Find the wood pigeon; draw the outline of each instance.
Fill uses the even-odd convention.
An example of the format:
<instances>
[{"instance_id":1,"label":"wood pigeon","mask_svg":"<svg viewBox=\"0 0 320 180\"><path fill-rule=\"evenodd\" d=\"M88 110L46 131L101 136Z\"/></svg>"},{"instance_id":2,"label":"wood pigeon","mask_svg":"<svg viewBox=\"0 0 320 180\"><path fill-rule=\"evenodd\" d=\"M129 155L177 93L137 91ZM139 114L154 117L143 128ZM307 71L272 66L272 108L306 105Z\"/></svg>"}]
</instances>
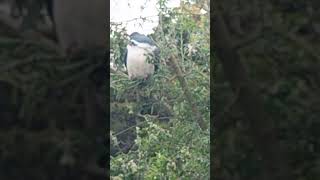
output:
<instances>
[{"instance_id":1,"label":"wood pigeon","mask_svg":"<svg viewBox=\"0 0 320 180\"><path fill-rule=\"evenodd\" d=\"M148 37L142 34L135 32L129 36L130 38L130 42L127 46L125 53L124 62L128 72L129 79L146 79L156 71L158 67L158 63L160 51L158 47L156 46L155 42ZM148 61L148 57L150 57L150 61Z\"/></svg>"}]
</instances>

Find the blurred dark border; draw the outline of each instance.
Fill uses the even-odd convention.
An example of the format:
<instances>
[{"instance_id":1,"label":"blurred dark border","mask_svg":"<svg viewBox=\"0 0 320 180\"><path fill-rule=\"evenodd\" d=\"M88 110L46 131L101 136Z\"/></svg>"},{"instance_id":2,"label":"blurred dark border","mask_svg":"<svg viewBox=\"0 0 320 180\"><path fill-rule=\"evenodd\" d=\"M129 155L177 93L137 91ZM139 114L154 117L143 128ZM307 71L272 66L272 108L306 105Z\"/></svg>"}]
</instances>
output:
<instances>
[{"instance_id":1,"label":"blurred dark border","mask_svg":"<svg viewBox=\"0 0 320 180\"><path fill-rule=\"evenodd\" d=\"M32 41L22 39L30 35L24 31L19 32L6 26L0 30L1 43L0 48L1 63L0 71L0 179L6 180L37 179L105 179L109 178L109 115L110 111L109 98L110 77L109 70L109 24L110 2L107 0L106 15L106 36L100 38L107 38L107 48L103 54L99 53L87 67L92 66L97 67L83 77L88 83L89 100L84 102L81 98L76 105L72 102L68 102L72 94L76 94L76 89L72 90L73 85L65 89L53 88L60 79L41 84L33 89L20 91L18 87L23 85L18 83L14 87L9 81L20 74L26 73L25 80L42 68L48 71L45 76L40 76L36 79L44 79L48 77L57 77L59 60L53 65L46 66L40 59L53 58L45 55L53 52L45 48L34 46ZM95 123L89 128L83 122L90 122L90 117L85 117L83 107L99 111L91 120ZM84 79L80 78L72 83L75 85L84 83ZM44 97L39 104L33 106L33 102L37 102L38 95ZM72 76L74 72L65 72L61 77ZM50 123L56 120L57 128L51 128ZM71 112L67 112L69 105L75 107ZM14 56L12 60L5 59L7 55ZM30 81L30 86L37 81ZM47 89L44 96L42 89ZM31 112L29 117L23 116ZM71 60L70 65L77 61ZM78 59L85 60L85 56ZM17 66L22 68L12 69ZM27 108L21 111L21 107ZM15 75L15 71L20 72ZM40 4L42 1L37 0ZM34 89L38 89L37 93Z\"/></svg>"}]
</instances>

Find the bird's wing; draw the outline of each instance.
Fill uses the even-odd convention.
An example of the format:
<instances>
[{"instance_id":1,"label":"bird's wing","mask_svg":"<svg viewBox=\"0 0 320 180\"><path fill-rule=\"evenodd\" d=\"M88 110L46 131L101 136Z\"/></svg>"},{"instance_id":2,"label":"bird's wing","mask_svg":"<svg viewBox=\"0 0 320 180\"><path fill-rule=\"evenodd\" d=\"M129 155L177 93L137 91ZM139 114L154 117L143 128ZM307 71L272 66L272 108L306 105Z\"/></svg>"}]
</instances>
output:
<instances>
[{"instance_id":1,"label":"bird's wing","mask_svg":"<svg viewBox=\"0 0 320 180\"><path fill-rule=\"evenodd\" d=\"M128 50L129 49L125 48L124 55L124 59L123 59L126 69L127 67L127 56Z\"/></svg>"},{"instance_id":2,"label":"bird's wing","mask_svg":"<svg viewBox=\"0 0 320 180\"><path fill-rule=\"evenodd\" d=\"M139 42L144 43L151 44L149 45L155 46L156 45L154 41L151 39L147 37L147 38L140 40L138 40Z\"/></svg>"},{"instance_id":3,"label":"bird's wing","mask_svg":"<svg viewBox=\"0 0 320 180\"><path fill-rule=\"evenodd\" d=\"M157 71L160 63L160 50L158 47L153 51L155 58L154 64L155 66L155 71Z\"/></svg>"}]
</instances>

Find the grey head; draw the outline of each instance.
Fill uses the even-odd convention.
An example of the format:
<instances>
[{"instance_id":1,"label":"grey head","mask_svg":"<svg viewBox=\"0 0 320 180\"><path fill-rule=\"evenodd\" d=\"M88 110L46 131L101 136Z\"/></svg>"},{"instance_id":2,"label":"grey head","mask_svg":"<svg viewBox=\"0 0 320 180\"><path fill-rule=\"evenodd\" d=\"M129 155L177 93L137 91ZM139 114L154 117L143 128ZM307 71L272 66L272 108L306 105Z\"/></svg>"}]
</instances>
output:
<instances>
[{"instance_id":1,"label":"grey head","mask_svg":"<svg viewBox=\"0 0 320 180\"><path fill-rule=\"evenodd\" d=\"M137 32L132 33L129 37L130 37L130 40L132 40L136 41L140 43L144 43L148 44L152 46L156 46L155 42L153 40L146 36Z\"/></svg>"}]
</instances>

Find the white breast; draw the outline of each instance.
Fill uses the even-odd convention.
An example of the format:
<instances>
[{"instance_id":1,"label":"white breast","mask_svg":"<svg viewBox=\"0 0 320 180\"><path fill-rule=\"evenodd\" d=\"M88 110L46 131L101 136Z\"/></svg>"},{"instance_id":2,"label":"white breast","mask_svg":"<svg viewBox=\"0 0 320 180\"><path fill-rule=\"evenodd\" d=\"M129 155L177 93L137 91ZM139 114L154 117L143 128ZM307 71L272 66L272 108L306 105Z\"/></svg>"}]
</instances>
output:
<instances>
[{"instance_id":1,"label":"white breast","mask_svg":"<svg viewBox=\"0 0 320 180\"><path fill-rule=\"evenodd\" d=\"M137 46L135 46L127 45L127 68L128 74L130 79L135 79L146 78L150 75L154 73L154 65L147 62L147 57L149 52L146 50Z\"/></svg>"}]
</instances>

